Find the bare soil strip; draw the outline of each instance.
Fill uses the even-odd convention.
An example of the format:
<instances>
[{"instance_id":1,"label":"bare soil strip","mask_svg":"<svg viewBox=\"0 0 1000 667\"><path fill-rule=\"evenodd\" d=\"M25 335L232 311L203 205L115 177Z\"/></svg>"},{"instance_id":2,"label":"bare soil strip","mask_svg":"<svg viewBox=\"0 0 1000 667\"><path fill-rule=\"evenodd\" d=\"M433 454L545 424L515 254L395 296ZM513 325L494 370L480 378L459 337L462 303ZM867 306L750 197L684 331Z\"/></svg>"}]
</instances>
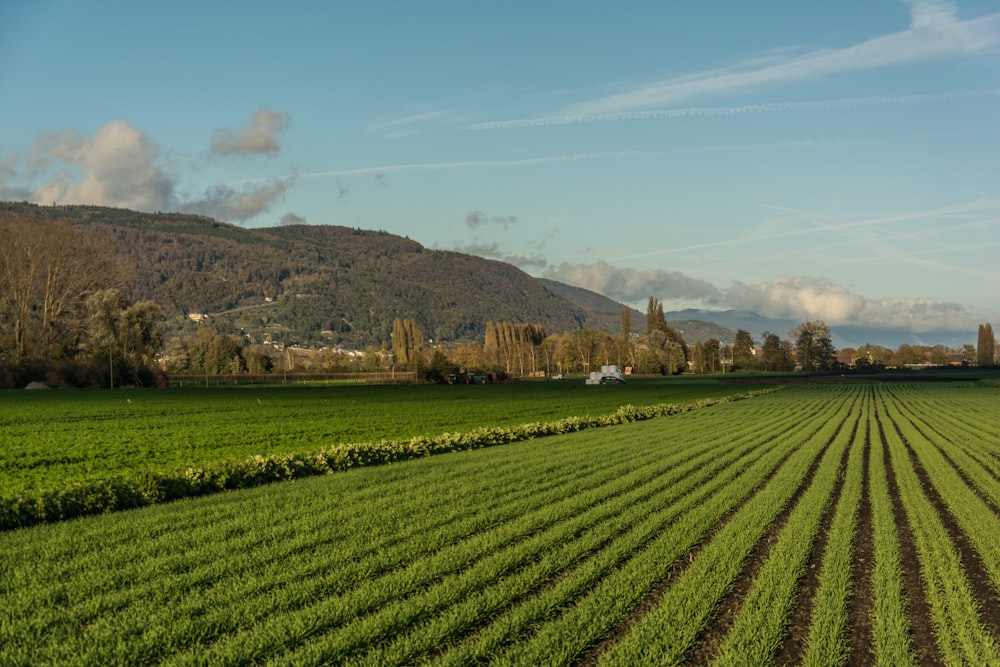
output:
<instances>
[{"instance_id":1,"label":"bare soil strip","mask_svg":"<svg viewBox=\"0 0 1000 667\"><path fill-rule=\"evenodd\" d=\"M884 425L881 419L877 417L883 455L888 471L887 477L889 493L899 537L901 565L905 598L907 603L909 624L911 628L913 653L917 663L923 666L944 666L934 639L934 631L931 622L931 613L920 575L920 567L913 533L901 503L900 494L887 441L884 434Z\"/></svg>"},{"instance_id":2,"label":"bare soil strip","mask_svg":"<svg viewBox=\"0 0 1000 667\"><path fill-rule=\"evenodd\" d=\"M849 652L850 664L860 667L865 667L874 664L874 656L871 651L872 641L871 611L874 607L874 540L870 494L869 460L872 443L866 434L864 448L864 466L862 482L862 497L855 537L854 558L852 569L852 592L848 605L849 628L847 637Z\"/></svg>"}]
</instances>

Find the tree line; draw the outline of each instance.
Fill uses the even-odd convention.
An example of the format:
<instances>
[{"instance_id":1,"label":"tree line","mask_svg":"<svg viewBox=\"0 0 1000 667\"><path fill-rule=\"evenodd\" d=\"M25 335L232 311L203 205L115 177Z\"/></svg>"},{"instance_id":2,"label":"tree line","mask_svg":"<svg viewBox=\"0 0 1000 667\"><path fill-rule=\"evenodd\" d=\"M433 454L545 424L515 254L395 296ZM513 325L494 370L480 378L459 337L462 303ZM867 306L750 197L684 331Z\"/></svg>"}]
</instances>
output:
<instances>
[{"instance_id":1,"label":"tree line","mask_svg":"<svg viewBox=\"0 0 1000 667\"><path fill-rule=\"evenodd\" d=\"M113 245L103 234L86 233L65 220L40 223L22 215L0 212L0 335L0 386L21 386L31 380L43 379L51 384L114 386L118 384L161 385L166 381L154 359L163 342L159 327L161 319L159 306L149 301L134 303L123 292L129 271L117 262Z\"/></svg>"}]
</instances>

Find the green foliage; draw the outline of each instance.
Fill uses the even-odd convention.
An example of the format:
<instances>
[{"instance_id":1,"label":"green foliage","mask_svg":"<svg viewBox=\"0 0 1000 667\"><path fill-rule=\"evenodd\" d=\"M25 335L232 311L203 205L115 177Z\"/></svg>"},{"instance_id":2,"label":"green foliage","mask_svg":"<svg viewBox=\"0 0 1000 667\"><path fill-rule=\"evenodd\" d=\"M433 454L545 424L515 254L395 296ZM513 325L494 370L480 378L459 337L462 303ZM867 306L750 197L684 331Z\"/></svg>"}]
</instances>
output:
<instances>
[{"instance_id":1,"label":"green foliage","mask_svg":"<svg viewBox=\"0 0 1000 667\"><path fill-rule=\"evenodd\" d=\"M796 361L803 371L810 372L818 371L822 372L831 370L836 364L836 357L829 328L821 321L810 321L799 325L790 334L795 340L795 347Z\"/></svg>"}]
</instances>

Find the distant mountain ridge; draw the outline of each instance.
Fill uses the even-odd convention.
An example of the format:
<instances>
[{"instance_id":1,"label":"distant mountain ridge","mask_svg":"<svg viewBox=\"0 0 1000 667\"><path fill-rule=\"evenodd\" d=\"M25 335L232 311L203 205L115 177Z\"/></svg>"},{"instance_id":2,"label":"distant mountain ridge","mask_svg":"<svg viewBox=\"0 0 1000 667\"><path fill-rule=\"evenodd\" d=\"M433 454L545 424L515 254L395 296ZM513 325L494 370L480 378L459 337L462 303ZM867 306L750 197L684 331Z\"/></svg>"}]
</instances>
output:
<instances>
[{"instance_id":1,"label":"distant mountain ridge","mask_svg":"<svg viewBox=\"0 0 1000 667\"><path fill-rule=\"evenodd\" d=\"M976 344L977 332L934 331L918 333L909 330L872 327L830 325L833 343L836 348L855 348L870 344L895 349L903 344L932 346L941 345L954 349L961 349L964 344ZM789 332L801 323L790 319L765 317L750 311L731 310L717 311L697 309L665 312L665 318L670 322L677 320L692 320L715 323L734 332L739 328L749 332L758 344L762 341L765 332L775 333L782 338L789 338ZM733 342L721 338L721 342Z\"/></svg>"}]
</instances>

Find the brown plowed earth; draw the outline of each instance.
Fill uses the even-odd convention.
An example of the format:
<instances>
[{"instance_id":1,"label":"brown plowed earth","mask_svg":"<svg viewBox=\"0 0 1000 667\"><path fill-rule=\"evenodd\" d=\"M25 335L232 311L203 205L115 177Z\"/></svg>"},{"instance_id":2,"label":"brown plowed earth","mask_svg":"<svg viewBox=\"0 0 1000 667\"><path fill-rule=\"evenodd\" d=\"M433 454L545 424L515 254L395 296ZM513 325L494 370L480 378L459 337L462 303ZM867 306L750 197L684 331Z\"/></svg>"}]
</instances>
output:
<instances>
[{"instance_id":1,"label":"brown plowed earth","mask_svg":"<svg viewBox=\"0 0 1000 667\"><path fill-rule=\"evenodd\" d=\"M972 543L962 530L933 485L926 470L904 436L899 434L907 448L909 458L927 498L935 509L960 556L961 562L975 600L980 611L979 620L986 627L996 640L1000 640L1000 600L996 597L995 589L981 558Z\"/></svg>"},{"instance_id":2,"label":"brown plowed earth","mask_svg":"<svg viewBox=\"0 0 1000 667\"><path fill-rule=\"evenodd\" d=\"M874 606L874 541L870 495L870 484L869 463L872 444L866 434L862 486L862 498L857 521L851 578L852 590L848 603L848 655L849 665L863 667L875 664L873 653L871 649L873 640L872 635L871 613Z\"/></svg>"},{"instance_id":3,"label":"brown plowed earth","mask_svg":"<svg viewBox=\"0 0 1000 667\"><path fill-rule=\"evenodd\" d=\"M808 639L815 599L819 586L819 577L833 519L843 491L843 484L837 484L823 517L821 525L796 595L796 600L790 616L788 632L784 643L775 660L775 665L797 665L801 663L804 650ZM851 450L849 446L845 451L838 470L838 479L843 479ZM859 419L855 424L852 439L856 436L860 423Z\"/></svg>"},{"instance_id":4,"label":"brown plowed earth","mask_svg":"<svg viewBox=\"0 0 1000 667\"><path fill-rule=\"evenodd\" d=\"M734 583L730 591L719 604L713 617L709 619L701 635L687 656L690 664L708 664L718 653L723 641L730 631L760 569L765 561L773 543L777 541L787 522L789 516L800 498L810 486L822 459L828 448L839 433L839 428L816 455L803 479L786 505L771 523L762 538L751 552L738 579Z\"/></svg>"},{"instance_id":5,"label":"brown plowed earth","mask_svg":"<svg viewBox=\"0 0 1000 667\"><path fill-rule=\"evenodd\" d=\"M683 557L665 578L651 590L649 594L625 617L617 623L604 640L594 645L579 657L573 664L583 667L592 667L597 664L600 657L608 648L616 643L629 631L630 627L636 623L657 605L662 596L683 573L703 549L732 518L754 495L758 491L769 483L778 470L787 460L792 452L788 452L776 465L760 484L730 511L720 522L710 529L687 555Z\"/></svg>"},{"instance_id":6,"label":"brown plowed earth","mask_svg":"<svg viewBox=\"0 0 1000 667\"><path fill-rule=\"evenodd\" d=\"M884 434L884 426L881 416L876 416L887 473L888 491L892 505L894 520L898 533L903 586L911 632L911 644L917 664L924 666L940 666L944 664L935 643L930 610L920 576L920 566L912 530L909 523L901 502L899 489L894 472L895 462L892 461L887 441ZM876 408L876 415L880 414Z\"/></svg>"}]
</instances>

